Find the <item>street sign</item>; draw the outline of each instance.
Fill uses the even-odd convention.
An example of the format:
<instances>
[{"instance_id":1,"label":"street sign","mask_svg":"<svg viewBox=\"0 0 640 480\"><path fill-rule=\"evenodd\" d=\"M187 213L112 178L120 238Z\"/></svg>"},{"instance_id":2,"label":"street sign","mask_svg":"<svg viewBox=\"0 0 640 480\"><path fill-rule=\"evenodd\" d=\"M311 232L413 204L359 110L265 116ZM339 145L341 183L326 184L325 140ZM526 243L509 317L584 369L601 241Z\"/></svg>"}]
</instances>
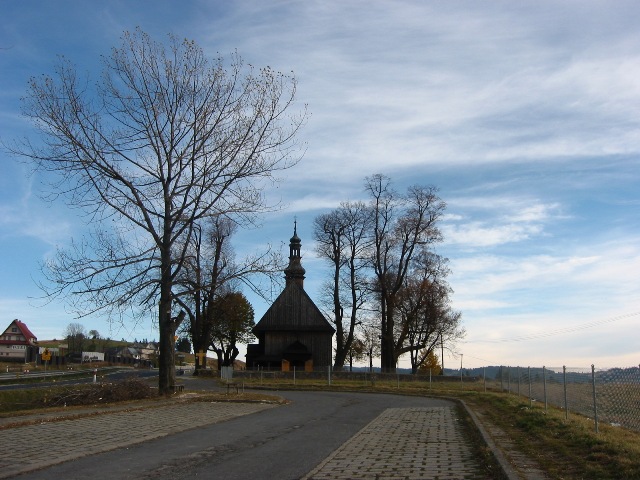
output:
<instances>
[{"instance_id":1,"label":"street sign","mask_svg":"<svg viewBox=\"0 0 640 480\"><path fill-rule=\"evenodd\" d=\"M41 355L42 362L43 361L50 361L52 356L50 351L46 348L45 349Z\"/></svg>"}]
</instances>

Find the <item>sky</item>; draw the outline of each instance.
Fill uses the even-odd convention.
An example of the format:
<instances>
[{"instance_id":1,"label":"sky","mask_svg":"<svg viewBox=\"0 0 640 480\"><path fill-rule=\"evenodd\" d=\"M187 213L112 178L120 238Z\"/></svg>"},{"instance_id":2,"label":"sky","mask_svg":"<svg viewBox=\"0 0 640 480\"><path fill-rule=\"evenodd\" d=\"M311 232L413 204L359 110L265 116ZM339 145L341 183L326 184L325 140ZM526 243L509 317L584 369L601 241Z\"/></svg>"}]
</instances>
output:
<instances>
[{"instance_id":1,"label":"sky","mask_svg":"<svg viewBox=\"0 0 640 480\"><path fill-rule=\"evenodd\" d=\"M195 40L210 57L238 52L248 64L294 73L298 81L297 107L307 104L310 116L298 139L306 144L306 153L297 166L285 172L278 188L269 195L283 202L282 210L263 216L260 230L239 232L235 252L257 251L269 244L285 248L297 217L308 293L314 298L327 274L325 263L314 255L312 219L346 201L364 200L363 177L379 173L389 176L399 192L415 184L436 186L448 207L440 226L445 237L435 252L449 259L453 309L460 310L466 334L443 359L446 368L494 365L599 368L639 366L640 360L640 52L640 4L636 1L453 1L263 1L31 1L3 0L0 24L0 141L34 135L34 129L21 114L21 100L29 77L51 72L59 54L73 61L81 72L97 77L101 70L100 57L119 44L122 32L138 27L163 43L170 34ZM40 199L41 179L25 164L0 149L0 324L22 319L39 339L62 338L65 326L78 320L66 309L63 299L45 304L36 285L42 278L40 263L57 248L86 233L85 219L62 203ZM151 322L117 325L91 315L80 322L114 339L154 339L159 335ZM253 298L257 321L269 305Z\"/></svg>"}]
</instances>

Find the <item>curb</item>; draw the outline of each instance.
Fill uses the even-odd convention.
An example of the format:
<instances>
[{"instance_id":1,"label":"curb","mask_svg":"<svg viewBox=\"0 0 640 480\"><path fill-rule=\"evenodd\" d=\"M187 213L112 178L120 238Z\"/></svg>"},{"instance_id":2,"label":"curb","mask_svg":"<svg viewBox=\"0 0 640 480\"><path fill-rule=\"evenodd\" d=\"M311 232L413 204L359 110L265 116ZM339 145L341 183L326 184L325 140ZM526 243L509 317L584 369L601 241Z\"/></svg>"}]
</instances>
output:
<instances>
[{"instance_id":1,"label":"curb","mask_svg":"<svg viewBox=\"0 0 640 480\"><path fill-rule=\"evenodd\" d=\"M506 457L493 440L475 414L462 399L450 398L463 406L483 438L488 447L490 448L494 456L506 477L510 480L519 480L522 478L513 467Z\"/></svg>"}]
</instances>

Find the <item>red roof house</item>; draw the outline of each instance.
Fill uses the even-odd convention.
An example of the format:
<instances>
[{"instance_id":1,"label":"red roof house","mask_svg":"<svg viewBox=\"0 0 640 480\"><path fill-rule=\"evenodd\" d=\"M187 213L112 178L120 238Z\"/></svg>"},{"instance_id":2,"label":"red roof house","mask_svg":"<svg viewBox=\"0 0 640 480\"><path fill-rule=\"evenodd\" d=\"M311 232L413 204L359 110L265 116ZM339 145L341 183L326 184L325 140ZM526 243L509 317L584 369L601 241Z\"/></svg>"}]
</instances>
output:
<instances>
[{"instance_id":1,"label":"red roof house","mask_svg":"<svg viewBox=\"0 0 640 480\"><path fill-rule=\"evenodd\" d=\"M19 320L15 319L4 331L0 336L0 361L14 361L19 360L28 361L30 358L29 350L37 345L37 338L24 323Z\"/></svg>"}]
</instances>

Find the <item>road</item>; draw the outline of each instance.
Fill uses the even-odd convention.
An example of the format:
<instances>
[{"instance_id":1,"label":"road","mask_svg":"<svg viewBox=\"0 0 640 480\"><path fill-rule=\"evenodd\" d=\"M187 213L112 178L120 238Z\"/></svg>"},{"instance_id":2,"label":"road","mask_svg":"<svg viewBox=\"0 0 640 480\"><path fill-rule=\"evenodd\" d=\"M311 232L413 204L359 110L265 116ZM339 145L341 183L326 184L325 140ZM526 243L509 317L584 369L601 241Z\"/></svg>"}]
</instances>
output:
<instances>
[{"instance_id":1,"label":"road","mask_svg":"<svg viewBox=\"0 0 640 480\"><path fill-rule=\"evenodd\" d=\"M389 409L451 407L452 403L445 400L378 394L319 392L281 392L280 395L291 401L288 405L268 409L222 422L196 428L114 450L77 459L20 476L19 478L40 479L61 478L69 479L94 478L133 479L161 479L224 478L228 480L241 479L300 479L374 419ZM135 433L124 429L118 433L124 438ZM69 437L73 436L73 422L69 422ZM151 422L155 411L149 409L148 415Z\"/></svg>"}]
</instances>

